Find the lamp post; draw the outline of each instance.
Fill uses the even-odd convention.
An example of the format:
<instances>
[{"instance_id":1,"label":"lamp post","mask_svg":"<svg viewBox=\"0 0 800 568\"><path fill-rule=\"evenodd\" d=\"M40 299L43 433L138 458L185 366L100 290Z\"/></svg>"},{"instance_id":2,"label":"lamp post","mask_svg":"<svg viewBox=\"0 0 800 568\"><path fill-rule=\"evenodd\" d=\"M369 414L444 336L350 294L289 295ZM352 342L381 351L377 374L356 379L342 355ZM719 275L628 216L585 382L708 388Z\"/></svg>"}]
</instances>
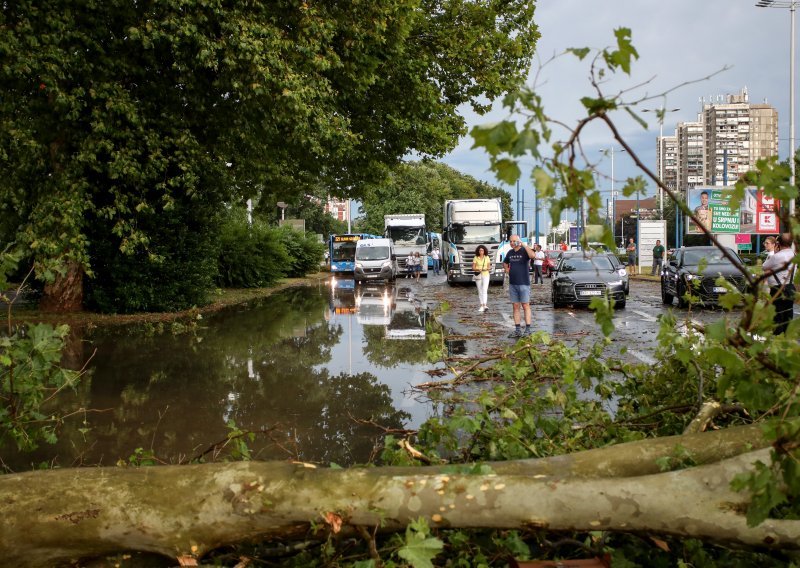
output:
<instances>
[{"instance_id":1,"label":"lamp post","mask_svg":"<svg viewBox=\"0 0 800 568\"><path fill-rule=\"evenodd\" d=\"M615 182L614 163L614 157L615 149L613 146L609 149L600 150L604 155L610 155L611 161L611 202L612 216L611 220L612 226L612 238L616 244L615 236L616 214L615 207L616 193L614 187ZM619 152L626 152L626 149L620 149ZM624 238L623 240L623 247L624 245Z\"/></svg>"},{"instance_id":2,"label":"lamp post","mask_svg":"<svg viewBox=\"0 0 800 568\"><path fill-rule=\"evenodd\" d=\"M663 141L663 124L666 113L671 112L676 112L682 110L679 108L665 109L663 105L660 109L642 109L642 112L655 112L658 118L660 126L658 144L658 173L659 179L663 184L664 176L664 153L663 149L665 145ZM659 200L660 216L663 220L663 190L659 185Z\"/></svg>"},{"instance_id":3,"label":"lamp post","mask_svg":"<svg viewBox=\"0 0 800 568\"><path fill-rule=\"evenodd\" d=\"M795 72L795 31L796 27L795 20L796 11L798 0L760 0L756 3L756 7L782 8L789 8L790 12L790 112L790 154L789 158L791 175L790 178L790 186L795 187L795 80L794 76ZM795 200L791 199L789 205L789 214L793 217L795 210Z\"/></svg>"}]
</instances>

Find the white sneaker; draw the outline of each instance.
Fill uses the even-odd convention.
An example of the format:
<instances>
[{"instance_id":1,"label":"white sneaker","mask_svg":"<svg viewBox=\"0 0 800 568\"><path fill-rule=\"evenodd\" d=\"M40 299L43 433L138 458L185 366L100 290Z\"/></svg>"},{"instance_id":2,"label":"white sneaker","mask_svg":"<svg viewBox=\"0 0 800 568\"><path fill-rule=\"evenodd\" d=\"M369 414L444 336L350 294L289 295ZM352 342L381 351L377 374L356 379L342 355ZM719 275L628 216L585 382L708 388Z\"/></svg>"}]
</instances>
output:
<instances>
[{"instance_id":1,"label":"white sneaker","mask_svg":"<svg viewBox=\"0 0 800 568\"><path fill-rule=\"evenodd\" d=\"M478 308L479 313L480 312L483 312L487 309L483 306L482 306Z\"/></svg>"}]
</instances>

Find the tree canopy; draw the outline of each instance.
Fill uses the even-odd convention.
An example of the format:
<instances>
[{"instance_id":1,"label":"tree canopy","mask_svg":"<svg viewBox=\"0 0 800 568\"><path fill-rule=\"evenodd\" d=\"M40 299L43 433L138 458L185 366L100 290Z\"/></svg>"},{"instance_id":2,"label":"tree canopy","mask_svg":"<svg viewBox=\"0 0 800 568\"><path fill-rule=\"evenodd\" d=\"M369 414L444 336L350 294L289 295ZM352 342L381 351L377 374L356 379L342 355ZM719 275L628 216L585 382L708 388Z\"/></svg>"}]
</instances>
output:
<instances>
[{"instance_id":1,"label":"tree canopy","mask_svg":"<svg viewBox=\"0 0 800 568\"><path fill-rule=\"evenodd\" d=\"M0 14L0 82L5 96L0 101L0 156L5 170L0 182L1 238L30 248L40 277L53 277L52 269L70 270L69 287L80 286L80 273L94 270L91 241L104 240L103 254L140 254L142 262L161 262L169 235L158 234L162 217L191 228L214 227L214 212L224 203L259 195L292 196L309 184L323 182L335 193L358 195L365 182L377 180L407 152L438 156L451 148L466 128L456 108L469 102L477 109L523 80L538 36L531 3L524 1L403 0L345 4L331 0L229 3L218 0L169 0L157 3L120 1L73 3L65 0L3 2ZM194 255L208 254L205 246L196 246ZM67 295L57 286L45 293Z\"/></svg>"}]
</instances>

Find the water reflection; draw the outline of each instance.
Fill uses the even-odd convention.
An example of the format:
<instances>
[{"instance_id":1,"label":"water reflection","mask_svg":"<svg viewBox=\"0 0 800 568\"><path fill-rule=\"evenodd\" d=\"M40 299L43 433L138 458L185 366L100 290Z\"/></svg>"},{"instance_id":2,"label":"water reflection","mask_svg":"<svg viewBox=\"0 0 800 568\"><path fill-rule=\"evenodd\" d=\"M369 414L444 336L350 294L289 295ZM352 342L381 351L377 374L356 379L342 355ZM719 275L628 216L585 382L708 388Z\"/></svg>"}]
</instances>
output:
<instances>
[{"instance_id":1,"label":"water reflection","mask_svg":"<svg viewBox=\"0 0 800 568\"><path fill-rule=\"evenodd\" d=\"M428 380L425 341L393 341L387 337L387 329L395 324L410 325L408 318L424 331L425 314L406 292L393 286L384 287L373 297L341 280L337 285L288 289L249 307L229 310L203 320L197 332L177 335L107 330L95 333L84 349L84 360L94 348L98 350L76 397L67 406L108 410L86 415L86 420L69 420L56 446L43 448L35 454L4 460L17 469L45 460L55 460L59 465L96 464L110 465L133 454L137 448L153 449L159 459L168 462L182 461L205 452L213 443L226 439L229 420L242 429L266 432L250 444L258 459L284 459L291 456L308 461L348 464L368 461L382 432L358 419L391 428L414 427L426 418L429 410L404 394L409 385ZM380 316L371 308L379 296L382 313L388 300L386 314Z\"/></svg>"}]
</instances>

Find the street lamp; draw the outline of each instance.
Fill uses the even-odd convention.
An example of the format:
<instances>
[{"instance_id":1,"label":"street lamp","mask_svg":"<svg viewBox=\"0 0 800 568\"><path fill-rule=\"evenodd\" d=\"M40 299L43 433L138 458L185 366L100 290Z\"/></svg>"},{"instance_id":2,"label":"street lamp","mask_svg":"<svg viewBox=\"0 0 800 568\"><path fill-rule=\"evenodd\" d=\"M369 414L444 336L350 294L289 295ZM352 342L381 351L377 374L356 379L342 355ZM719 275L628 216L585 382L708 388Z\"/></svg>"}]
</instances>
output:
<instances>
[{"instance_id":1,"label":"street lamp","mask_svg":"<svg viewBox=\"0 0 800 568\"><path fill-rule=\"evenodd\" d=\"M791 175L790 178L790 186L795 187L795 80L794 76L795 70L795 17L798 0L759 0L755 5L758 7L781 8L789 8L790 12L790 124L790 156L789 158ZM795 210L795 200L791 199L789 205L789 214L793 217Z\"/></svg>"},{"instance_id":2,"label":"street lamp","mask_svg":"<svg viewBox=\"0 0 800 568\"><path fill-rule=\"evenodd\" d=\"M611 193L612 215L612 238L616 244L615 235L616 214L615 207L616 193L614 189L615 178L614 169L614 155L615 149L613 146L609 149L601 150L602 153L606 155L610 155L611 161ZM619 152L626 152L626 149L620 149ZM624 245L624 239L623 241L623 247Z\"/></svg>"},{"instance_id":3,"label":"street lamp","mask_svg":"<svg viewBox=\"0 0 800 568\"><path fill-rule=\"evenodd\" d=\"M659 180L664 184L664 157L663 124L666 113L671 112L676 112L682 110L679 108L665 109L663 105L660 109L642 109L642 112L655 112L658 118L660 127L658 145L658 172ZM663 211L663 189L659 185L659 203L661 220L664 218Z\"/></svg>"}]
</instances>

